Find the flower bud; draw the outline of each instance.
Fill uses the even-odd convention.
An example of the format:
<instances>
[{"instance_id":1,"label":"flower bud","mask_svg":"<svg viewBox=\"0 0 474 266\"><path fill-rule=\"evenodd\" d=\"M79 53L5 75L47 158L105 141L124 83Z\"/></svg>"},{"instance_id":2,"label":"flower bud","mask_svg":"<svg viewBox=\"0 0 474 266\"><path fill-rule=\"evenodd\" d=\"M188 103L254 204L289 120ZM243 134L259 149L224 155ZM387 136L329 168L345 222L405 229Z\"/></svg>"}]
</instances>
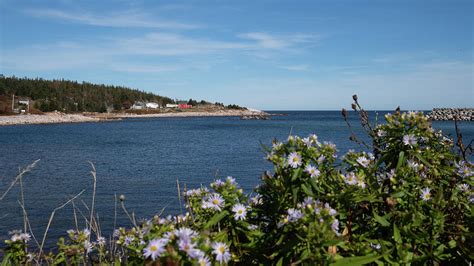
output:
<instances>
[{"instance_id":1,"label":"flower bud","mask_svg":"<svg viewBox=\"0 0 474 266\"><path fill-rule=\"evenodd\" d=\"M354 101L357 101L358 99L358 97L355 93L352 97Z\"/></svg>"},{"instance_id":2,"label":"flower bud","mask_svg":"<svg viewBox=\"0 0 474 266\"><path fill-rule=\"evenodd\" d=\"M119 200L123 202L125 199L125 195L121 194L119 197Z\"/></svg>"}]
</instances>

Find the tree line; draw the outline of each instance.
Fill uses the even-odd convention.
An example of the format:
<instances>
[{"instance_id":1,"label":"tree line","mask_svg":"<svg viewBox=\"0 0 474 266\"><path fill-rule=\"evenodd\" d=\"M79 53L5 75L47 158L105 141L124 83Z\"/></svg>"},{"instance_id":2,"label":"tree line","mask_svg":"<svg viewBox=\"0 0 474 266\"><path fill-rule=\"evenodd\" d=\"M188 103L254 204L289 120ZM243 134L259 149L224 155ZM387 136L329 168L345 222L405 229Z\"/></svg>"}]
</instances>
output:
<instances>
[{"instance_id":1,"label":"tree line","mask_svg":"<svg viewBox=\"0 0 474 266\"><path fill-rule=\"evenodd\" d=\"M92 112L104 112L108 110L116 110L129 109L135 101L154 102L164 105L170 103L176 103L173 99L151 93L125 87L100 84L94 84L87 82L80 82L62 79L56 80L47 80L40 78L30 78L6 77L0 74L0 95L13 95L27 97L34 101L34 107L44 112L58 110L66 112L81 112L85 111Z\"/></svg>"}]
</instances>

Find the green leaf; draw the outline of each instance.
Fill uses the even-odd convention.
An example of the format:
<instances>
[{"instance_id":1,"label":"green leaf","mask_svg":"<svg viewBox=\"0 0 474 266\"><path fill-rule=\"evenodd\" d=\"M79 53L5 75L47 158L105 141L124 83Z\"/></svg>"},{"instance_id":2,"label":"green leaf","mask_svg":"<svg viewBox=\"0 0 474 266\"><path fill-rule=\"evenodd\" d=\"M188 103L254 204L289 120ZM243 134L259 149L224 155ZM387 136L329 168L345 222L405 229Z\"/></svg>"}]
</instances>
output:
<instances>
[{"instance_id":1,"label":"green leaf","mask_svg":"<svg viewBox=\"0 0 474 266\"><path fill-rule=\"evenodd\" d=\"M394 223L393 225L393 237L396 243L401 243L401 237L400 232L398 228Z\"/></svg>"},{"instance_id":2,"label":"green leaf","mask_svg":"<svg viewBox=\"0 0 474 266\"><path fill-rule=\"evenodd\" d=\"M380 216L375 213L373 213L374 217L375 220L383 226L386 227L390 225L390 224L386 219L386 218Z\"/></svg>"},{"instance_id":3,"label":"green leaf","mask_svg":"<svg viewBox=\"0 0 474 266\"><path fill-rule=\"evenodd\" d=\"M207 229L215 225L226 216L229 214L227 211L222 211L222 212L215 214L204 226L205 229Z\"/></svg>"},{"instance_id":4,"label":"green leaf","mask_svg":"<svg viewBox=\"0 0 474 266\"><path fill-rule=\"evenodd\" d=\"M432 167L432 164L430 163L424 158L420 155L418 154L416 154L415 157L418 158L421 162L427 166Z\"/></svg>"},{"instance_id":5,"label":"green leaf","mask_svg":"<svg viewBox=\"0 0 474 266\"><path fill-rule=\"evenodd\" d=\"M10 257L12 256L11 253L9 253L3 258L1 266L6 266L11 265L10 262Z\"/></svg>"},{"instance_id":6,"label":"green leaf","mask_svg":"<svg viewBox=\"0 0 474 266\"><path fill-rule=\"evenodd\" d=\"M312 191L304 184L302 184L301 187L305 194L312 197L313 195Z\"/></svg>"},{"instance_id":7,"label":"green leaf","mask_svg":"<svg viewBox=\"0 0 474 266\"><path fill-rule=\"evenodd\" d=\"M404 153L402 150L399 154L399 157L398 162L396 168L397 169L399 169L402 165L404 161Z\"/></svg>"},{"instance_id":8,"label":"green leaf","mask_svg":"<svg viewBox=\"0 0 474 266\"><path fill-rule=\"evenodd\" d=\"M336 263L331 264L332 266L347 265L357 266L358 265L365 265L373 262L377 260L383 256L376 254L369 254L371 255L352 257L346 257L335 262Z\"/></svg>"},{"instance_id":9,"label":"green leaf","mask_svg":"<svg viewBox=\"0 0 474 266\"><path fill-rule=\"evenodd\" d=\"M297 179L301 176L302 170L303 169L300 168L296 169L293 173L291 180L291 181L295 181Z\"/></svg>"}]
</instances>

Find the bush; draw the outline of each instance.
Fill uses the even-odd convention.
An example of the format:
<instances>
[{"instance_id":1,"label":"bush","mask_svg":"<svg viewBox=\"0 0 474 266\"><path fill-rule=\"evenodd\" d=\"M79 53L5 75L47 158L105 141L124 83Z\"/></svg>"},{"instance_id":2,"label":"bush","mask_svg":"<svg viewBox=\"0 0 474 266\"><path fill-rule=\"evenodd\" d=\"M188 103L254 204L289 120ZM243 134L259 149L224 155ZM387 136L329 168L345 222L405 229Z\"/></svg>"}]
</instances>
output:
<instances>
[{"instance_id":1,"label":"bush","mask_svg":"<svg viewBox=\"0 0 474 266\"><path fill-rule=\"evenodd\" d=\"M110 244L111 248L107 248L105 241L97 232L70 230L66 239L60 239L57 254L42 255L26 252L27 235L17 232L8 240L4 260L11 263L24 263L28 261L56 263L109 263L142 264L154 261L163 264L274 264L278 265L299 264L363 264L367 263L388 264L457 264L473 262L474 256L472 250L473 208L474 196L472 189L474 182L473 165L456 154L452 140L432 128L427 118L421 113L397 113L386 115L386 124L372 126L362 120L373 142L372 150L350 151L338 160L334 143L320 142L315 134L304 138L290 136L286 142L275 141L266 158L274 164L274 173L265 172L254 196L245 195L233 177L213 182L210 189L205 187L184 191L186 215L165 218L157 216L131 228L120 228L115 231Z\"/></svg>"}]
</instances>

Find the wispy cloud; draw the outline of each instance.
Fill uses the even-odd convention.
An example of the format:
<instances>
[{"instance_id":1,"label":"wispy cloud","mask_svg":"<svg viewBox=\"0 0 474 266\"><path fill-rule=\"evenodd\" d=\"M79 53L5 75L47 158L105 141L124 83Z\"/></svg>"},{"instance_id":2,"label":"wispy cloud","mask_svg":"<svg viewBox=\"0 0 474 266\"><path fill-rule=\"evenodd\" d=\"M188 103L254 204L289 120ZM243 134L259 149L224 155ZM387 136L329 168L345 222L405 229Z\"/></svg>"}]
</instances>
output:
<instances>
[{"instance_id":1,"label":"wispy cloud","mask_svg":"<svg viewBox=\"0 0 474 266\"><path fill-rule=\"evenodd\" d=\"M306 71L310 70L310 69L309 65L304 64L302 65L294 65L280 66L280 68L292 71Z\"/></svg>"},{"instance_id":2,"label":"wispy cloud","mask_svg":"<svg viewBox=\"0 0 474 266\"><path fill-rule=\"evenodd\" d=\"M87 25L109 27L132 27L151 28L174 29L195 29L201 27L200 25L183 23L169 20L160 20L152 17L144 12L138 11L126 11L110 13L97 14L79 11L80 10L74 12L55 9L28 9L23 11L29 15L40 18L46 18Z\"/></svg>"},{"instance_id":3,"label":"wispy cloud","mask_svg":"<svg viewBox=\"0 0 474 266\"><path fill-rule=\"evenodd\" d=\"M297 44L315 42L319 41L322 37L318 35L304 34L279 35L273 35L263 32L250 32L248 33L240 34L239 37L245 39L256 41L261 48L279 49L288 48Z\"/></svg>"}]
</instances>

